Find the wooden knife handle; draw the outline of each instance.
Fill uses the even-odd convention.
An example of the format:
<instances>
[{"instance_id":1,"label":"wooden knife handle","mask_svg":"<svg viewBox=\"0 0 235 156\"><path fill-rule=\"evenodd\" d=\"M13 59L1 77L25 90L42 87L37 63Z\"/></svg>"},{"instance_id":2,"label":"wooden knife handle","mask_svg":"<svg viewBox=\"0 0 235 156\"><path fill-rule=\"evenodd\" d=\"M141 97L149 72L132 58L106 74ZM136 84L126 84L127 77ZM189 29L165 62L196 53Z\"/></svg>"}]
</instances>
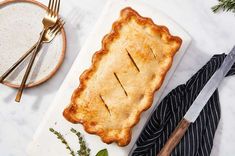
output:
<instances>
[{"instance_id":1,"label":"wooden knife handle","mask_svg":"<svg viewBox=\"0 0 235 156\"><path fill-rule=\"evenodd\" d=\"M157 156L169 156L173 150L178 144L184 135L188 128L190 124L190 122L183 118L178 125L171 135L169 139L168 139L166 143L158 154Z\"/></svg>"}]
</instances>

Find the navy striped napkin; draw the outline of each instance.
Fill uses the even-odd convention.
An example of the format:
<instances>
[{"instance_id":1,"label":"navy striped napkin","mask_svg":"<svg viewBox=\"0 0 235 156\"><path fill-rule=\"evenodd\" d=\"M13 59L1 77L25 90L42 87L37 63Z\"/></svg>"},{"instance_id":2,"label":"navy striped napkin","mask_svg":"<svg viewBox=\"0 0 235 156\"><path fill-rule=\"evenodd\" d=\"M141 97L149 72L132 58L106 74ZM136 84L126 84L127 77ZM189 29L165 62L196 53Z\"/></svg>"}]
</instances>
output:
<instances>
[{"instance_id":1,"label":"navy striped napkin","mask_svg":"<svg viewBox=\"0 0 235 156\"><path fill-rule=\"evenodd\" d=\"M169 137L191 105L201 90L213 74L221 65L226 55L224 54L213 56L209 62L205 65L185 84L179 86L170 92L162 101L152 115L138 139L137 142L137 147L134 151L132 155L135 156L155 156L160 150L166 142ZM214 135L218 125L220 118L220 107L218 90L216 90L204 108L200 115L195 122L189 128L185 135L177 146L172 152L171 156L209 156L213 145L213 141ZM227 76L235 74L235 64L229 72Z\"/></svg>"}]
</instances>

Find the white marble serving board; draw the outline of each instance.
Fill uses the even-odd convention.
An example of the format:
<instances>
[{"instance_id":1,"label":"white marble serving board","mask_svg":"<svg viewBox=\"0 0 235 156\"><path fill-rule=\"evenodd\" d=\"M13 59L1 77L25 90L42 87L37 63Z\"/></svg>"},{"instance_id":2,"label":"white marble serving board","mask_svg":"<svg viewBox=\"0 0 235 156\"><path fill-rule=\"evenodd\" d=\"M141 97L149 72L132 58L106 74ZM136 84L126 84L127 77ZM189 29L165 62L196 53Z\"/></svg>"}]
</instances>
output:
<instances>
[{"instance_id":1,"label":"white marble serving board","mask_svg":"<svg viewBox=\"0 0 235 156\"><path fill-rule=\"evenodd\" d=\"M77 57L71 69L59 90L53 103L46 114L34 137L32 142L29 146L28 150L28 154L33 156L52 155L61 156L70 155L63 145L49 130L50 126L63 134L73 148L78 149L79 145L76 136L70 133L70 128L73 127L82 133L91 151L91 156L95 155L100 149L107 148L110 156L123 156L127 155L137 138L153 107L160 99L165 88L191 41L191 37L177 24L171 19L161 12L136 1L113 0L108 3L105 8L93 31ZM152 107L142 114L140 122L133 128L132 135L132 140L128 146L124 147L118 147L115 143L108 145L102 142L98 136L89 134L84 131L82 125L78 124L73 124L64 119L62 113L64 109L69 103L73 92L79 85L79 75L91 65L91 60L93 53L101 48L101 41L104 35L110 32L112 23L118 19L120 10L127 6L130 6L139 12L141 16L151 17L156 24L160 25L164 25L168 27L172 35L176 35L182 37L183 43L175 58L172 67L168 73L160 90L155 95L155 99Z\"/></svg>"},{"instance_id":2,"label":"white marble serving board","mask_svg":"<svg viewBox=\"0 0 235 156\"><path fill-rule=\"evenodd\" d=\"M37 42L40 33L43 27L42 22L41 22L45 14L46 10L39 6L33 3L27 2L17 2L9 3L0 7L0 76L25 53L29 49ZM58 69L58 65L60 61L65 56L62 54L63 44L63 39L61 33L55 37L55 39L49 44L44 44L37 56L31 72L28 79L28 84L29 84L41 81L52 74L53 71ZM12 84L16 85L20 85L26 69L30 56L19 67L6 78L6 81Z\"/></svg>"}]
</instances>

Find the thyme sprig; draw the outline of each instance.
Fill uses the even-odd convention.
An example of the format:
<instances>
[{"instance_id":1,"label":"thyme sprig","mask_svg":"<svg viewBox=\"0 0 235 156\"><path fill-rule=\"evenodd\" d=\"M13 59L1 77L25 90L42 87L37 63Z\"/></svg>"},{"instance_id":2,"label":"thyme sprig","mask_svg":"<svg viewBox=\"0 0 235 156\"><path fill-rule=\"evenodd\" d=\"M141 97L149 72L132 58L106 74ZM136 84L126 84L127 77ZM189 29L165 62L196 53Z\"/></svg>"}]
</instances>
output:
<instances>
[{"instance_id":1,"label":"thyme sprig","mask_svg":"<svg viewBox=\"0 0 235 156\"><path fill-rule=\"evenodd\" d=\"M68 149L71 155L74 156L75 156L75 153L71 148L68 143L65 139L62 134L52 128L49 129L49 130L56 135L59 140L61 140L61 141L66 147L66 149Z\"/></svg>"},{"instance_id":2,"label":"thyme sprig","mask_svg":"<svg viewBox=\"0 0 235 156\"><path fill-rule=\"evenodd\" d=\"M77 152L78 155L81 156L89 156L90 154L90 150L86 145L84 138L82 137L80 132L77 131L73 128L71 128L70 131L75 134L76 134L76 135L78 138L80 146L80 148Z\"/></svg>"},{"instance_id":3,"label":"thyme sprig","mask_svg":"<svg viewBox=\"0 0 235 156\"><path fill-rule=\"evenodd\" d=\"M72 156L76 156L76 154L79 156L89 156L90 154L90 150L87 146L85 141L80 132L77 131L73 128L70 129L71 132L75 134L78 138L80 146L80 148L75 154L74 150L72 150L68 143L60 132L57 131L52 128L49 128L50 132L51 132L56 135L59 140L61 140L61 142L67 147L65 148L69 150L69 151ZM108 153L107 149L102 149L104 150L100 150L96 155L97 156L108 156Z\"/></svg>"},{"instance_id":4,"label":"thyme sprig","mask_svg":"<svg viewBox=\"0 0 235 156\"><path fill-rule=\"evenodd\" d=\"M212 7L212 11L215 13L221 10L224 11L228 11L226 12L231 11L235 13L235 0L219 0L219 3L216 5Z\"/></svg>"}]
</instances>

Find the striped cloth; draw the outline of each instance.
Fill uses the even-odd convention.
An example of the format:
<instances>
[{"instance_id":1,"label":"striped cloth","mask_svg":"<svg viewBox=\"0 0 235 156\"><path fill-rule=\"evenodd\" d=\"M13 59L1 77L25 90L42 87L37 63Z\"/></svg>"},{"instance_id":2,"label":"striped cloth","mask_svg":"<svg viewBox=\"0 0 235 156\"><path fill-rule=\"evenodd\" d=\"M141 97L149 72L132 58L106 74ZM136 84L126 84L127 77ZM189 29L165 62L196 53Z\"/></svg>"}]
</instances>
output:
<instances>
[{"instance_id":1,"label":"striped cloth","mask_svg":"<svg viewBox=\"0 0 235 156\"><path fill-rule=\"evenodd\" d=\"M185 84L179 86L170 92L162 101L157 108L153 113L137 141L137 147L134 151L132 155L135 156L155 156L160 150L166 142L169 137L179 122L183 117L201 90L213 74L221 65L226 55L224 54L213 56L209 62L204 66ZM181 141L173 151L171 156L209 156L213 145L213 141L214 135L216 130L221 116L220 111L219 97L218 90L216 90L204 108L200 115L194 123L190 125L190 127ZM231 75L235 74L235 64L227 75Z\"/></svg>"}]
</instances>

